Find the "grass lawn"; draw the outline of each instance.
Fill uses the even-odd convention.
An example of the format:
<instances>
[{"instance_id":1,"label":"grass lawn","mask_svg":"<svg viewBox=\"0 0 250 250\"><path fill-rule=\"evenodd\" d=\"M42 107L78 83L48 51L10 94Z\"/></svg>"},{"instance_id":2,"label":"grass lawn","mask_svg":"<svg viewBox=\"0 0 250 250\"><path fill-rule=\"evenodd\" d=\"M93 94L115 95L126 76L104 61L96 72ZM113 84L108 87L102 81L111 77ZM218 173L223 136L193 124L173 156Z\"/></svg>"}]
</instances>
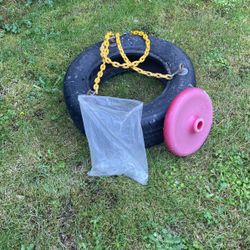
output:
<instances>
[{"instance_id":1,"label":"grass lawn","mask_svg":"<svg viewBox=\"0 0 250 250\"><path fill-rule=\"evenodd\" d=\"M0 249L96 249L227 249L250 249L250 61L250 39L249 2L242 0L188 0L182 1L156 0L0 0L0 123L1 127L0 176ZM194 155L184 158L177 158L166 151L164 144L147 149L150 182L144 187L125 177L91 178L87 176L91 163L86 139L74 126L67 112L62 92L64 75L69 64L83 49L100 40L108 30L123 32L134 29L143 30L147 33L173 42L187 53L194 63L198 85L206 90L213 100L214 110L214 122L212 131L205 145ZM100 89L100 94L134 98L147 102L159 94L162 89L160 81L135 74L125 74L112 79Z\"/></svg>"}]
</instances>

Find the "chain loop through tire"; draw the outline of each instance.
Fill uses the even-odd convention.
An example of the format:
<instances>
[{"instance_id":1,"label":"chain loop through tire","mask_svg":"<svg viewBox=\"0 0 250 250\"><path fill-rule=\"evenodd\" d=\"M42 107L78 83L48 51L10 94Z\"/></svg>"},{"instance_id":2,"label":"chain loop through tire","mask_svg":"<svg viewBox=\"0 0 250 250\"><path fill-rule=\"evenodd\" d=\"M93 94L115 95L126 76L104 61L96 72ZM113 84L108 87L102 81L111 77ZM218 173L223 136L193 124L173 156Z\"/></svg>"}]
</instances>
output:
<instances>
[{"instance_id":1,"label":"chain loop through tire","mask_svg":"<svg viewBox=\"0 0 250 250\"><path fill-rule=\"evenodd\" d=\"M99 90L99 85L104 72L106 68L106 64L111 64L113 67L118 68L120 67L126 69L130 68L139 73L145 75L149 77L163 78L164 79L170 80L174 77L172 75L168 74L155 73L141 69L141 68L137 67L139 64L144 62L149 54L150 50L150 41L147 34L141 31L132 31L131 34L134 35L140 36L144 39L146 47L144 53L138 60L131 62L125 53L122 46L120 38L120 33L107 32L104 38L104 40L100 48L100 54L102 58L102 63L95 79L94 82L93 88L96 94L98 94ZM121 63L114 61L113 61L108 57L109 53L110 39L115 36L117 46L120 53L125 63Z\"/></svg>"}]
</instances>

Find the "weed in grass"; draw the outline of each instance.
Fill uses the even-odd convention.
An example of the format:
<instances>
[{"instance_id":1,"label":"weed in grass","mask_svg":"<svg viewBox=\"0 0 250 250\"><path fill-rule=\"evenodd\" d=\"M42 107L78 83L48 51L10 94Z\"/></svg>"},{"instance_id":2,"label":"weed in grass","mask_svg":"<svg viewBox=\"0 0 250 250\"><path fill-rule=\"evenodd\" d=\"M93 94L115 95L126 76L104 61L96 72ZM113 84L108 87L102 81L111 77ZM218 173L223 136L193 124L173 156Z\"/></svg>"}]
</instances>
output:
<instances>
[{"instance_id":1,"label":"weed in grass","mask_svg":"<svg viewBox=\"0 0 250 250\"><path fill-rule=\"evenodd\" d=\"M148 237L150 244L147 246L145 246L149 249L153 249L151 248L153 247L159 250L183 250L188 249L182 240L178 237L169 232L170 231L166 229L162 229L159 233L157 232L154 233Z\"/></svg>"}]
</instances>

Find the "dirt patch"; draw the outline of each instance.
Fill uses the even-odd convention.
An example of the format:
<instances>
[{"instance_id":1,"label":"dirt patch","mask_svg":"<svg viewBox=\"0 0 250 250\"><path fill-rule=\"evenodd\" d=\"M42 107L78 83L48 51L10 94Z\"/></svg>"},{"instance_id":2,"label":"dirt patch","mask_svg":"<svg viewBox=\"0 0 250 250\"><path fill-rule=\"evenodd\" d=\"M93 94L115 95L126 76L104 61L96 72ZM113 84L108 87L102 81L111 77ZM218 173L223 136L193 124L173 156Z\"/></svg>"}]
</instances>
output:
<instances>
[{"instance_id":1,"label":"dirt patch","mask_svg":"<svg viewBox=\"0 0 250 250\"><path fill-rule=\"evenodd\" d=\"M117 193L112 190L109 185L99 178L93 177L87 177L84 181L84 186L79 189L79 196L83 198L88 200L86 202L91 205L92 204L102 204L104 208L108 209L112 209L116 207L119 201L119 197L118 197ZM114 177L108 177L111 178L116 178Z\"/></svg>"},{"instance_id":2,"label":"dirt patch","mask_svg":"<svg viewBox=\"0 0 250 250\"><path fill-rule=\"evenodd\" d=\"M241 79L245 78L245 77L249 76L250 72L250 66L242 65L241 67L240 65L239 72L240 73L238 73Z\"/></svg>"},{"instance_id":3,"label":"dirt patch","mask_svg":"<svg viewBox=\"0 0 250 250\"><path fill-rule=\"evenodd\" d=\"M43 120L44 118L44 110L40 109L38 109L34 111L33 116L34 117L39 120Z\"/></svg>"},{"instance_id":4,"label":"dirt patch","mask_svg":"<svg viewBox=\"0 0 250 250\"><path fill-rule=\"evenodd\" d=\"M227 69L225 68L219 68L221 69L217 69L209 70L207 72L207 77L211 79L213 79L220 80L224 78L226 73L227 73Z\"/></svg>"},{"instance_id":5,"label":"dirt patch","mask_svg":"<svg viewBox=\"0 0 250 250\"><path fill-rule=\"evenodd\" d=\"M60 229L59 237L62 244L68 249L73 250L77 249L77 247L75 237L74 235L70 233L70 229L73 222L75 218L75 214L73 204L70 198L62 202L62 211L58 218Z\"/></svg>"},{"instance_id":6,"label":"dirt patch","mask_svg":"<svg viewBox=\"0 0 250 250\"><path fill-rule=\"evenodd\" d=\"M72 235L68 235L63 233L60 233L60 240L63 245L68 249L72 250L76 250L77 248L74 237Z\"/></svg>"},{"instance_id":7,"label":"dirt patch","mask_svg":"<svg viewBox=\"0 0 250 250\"><path fill-rule=\"evenodd\" d=\"M76 173L82 173L83 172L85 168L83 164L81 163L83 162L80 162L76 163L76 164L72 166L72 171Z\"/></svg>"}]
</instances>

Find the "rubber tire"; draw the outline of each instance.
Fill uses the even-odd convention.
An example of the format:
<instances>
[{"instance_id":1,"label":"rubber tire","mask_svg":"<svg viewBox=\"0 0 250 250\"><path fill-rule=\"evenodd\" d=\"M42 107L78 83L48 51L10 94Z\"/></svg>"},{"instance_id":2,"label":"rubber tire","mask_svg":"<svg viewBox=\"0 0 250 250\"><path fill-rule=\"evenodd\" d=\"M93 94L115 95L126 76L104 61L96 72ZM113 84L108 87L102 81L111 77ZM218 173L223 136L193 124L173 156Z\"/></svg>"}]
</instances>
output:
<instances>
[{"instance_id":1,"label":"rubber tire","mask_svg":"<svg viewBox=\"0 0 250 250\"><path fill-rule=\"evenodd\" d=\"M196 86L194 69L191 61L183 51L170 42L150 36L151 46L150 54L144 63L139 65L142 68L154 72L169 73L174 73L182 62L188 70L187 75L177 75L170 81L163 79L160 80L166 86L160 96L148 103L144 104L142 118L142 126L146 148L163 142L163 125L166 112L170 104L174 97L187 88ZM64 95L66 104L70 115L76 126L84 133L84 129L78 99L78 95L85 94L93 87L93 83L102 61L100 55L100 50L101 41L88 48L77 57L70 65L66 73L64 80ZM143 53L145 49L145 43L141 37L126 34L121 37L122 45L130 60L138 59ZM117 68L107 65L101 84L105 81L118 74L128 71L121 68ZM109 56L114 60L123 62L115 43L111 44Z\"/></svg>"}]
</instances>

